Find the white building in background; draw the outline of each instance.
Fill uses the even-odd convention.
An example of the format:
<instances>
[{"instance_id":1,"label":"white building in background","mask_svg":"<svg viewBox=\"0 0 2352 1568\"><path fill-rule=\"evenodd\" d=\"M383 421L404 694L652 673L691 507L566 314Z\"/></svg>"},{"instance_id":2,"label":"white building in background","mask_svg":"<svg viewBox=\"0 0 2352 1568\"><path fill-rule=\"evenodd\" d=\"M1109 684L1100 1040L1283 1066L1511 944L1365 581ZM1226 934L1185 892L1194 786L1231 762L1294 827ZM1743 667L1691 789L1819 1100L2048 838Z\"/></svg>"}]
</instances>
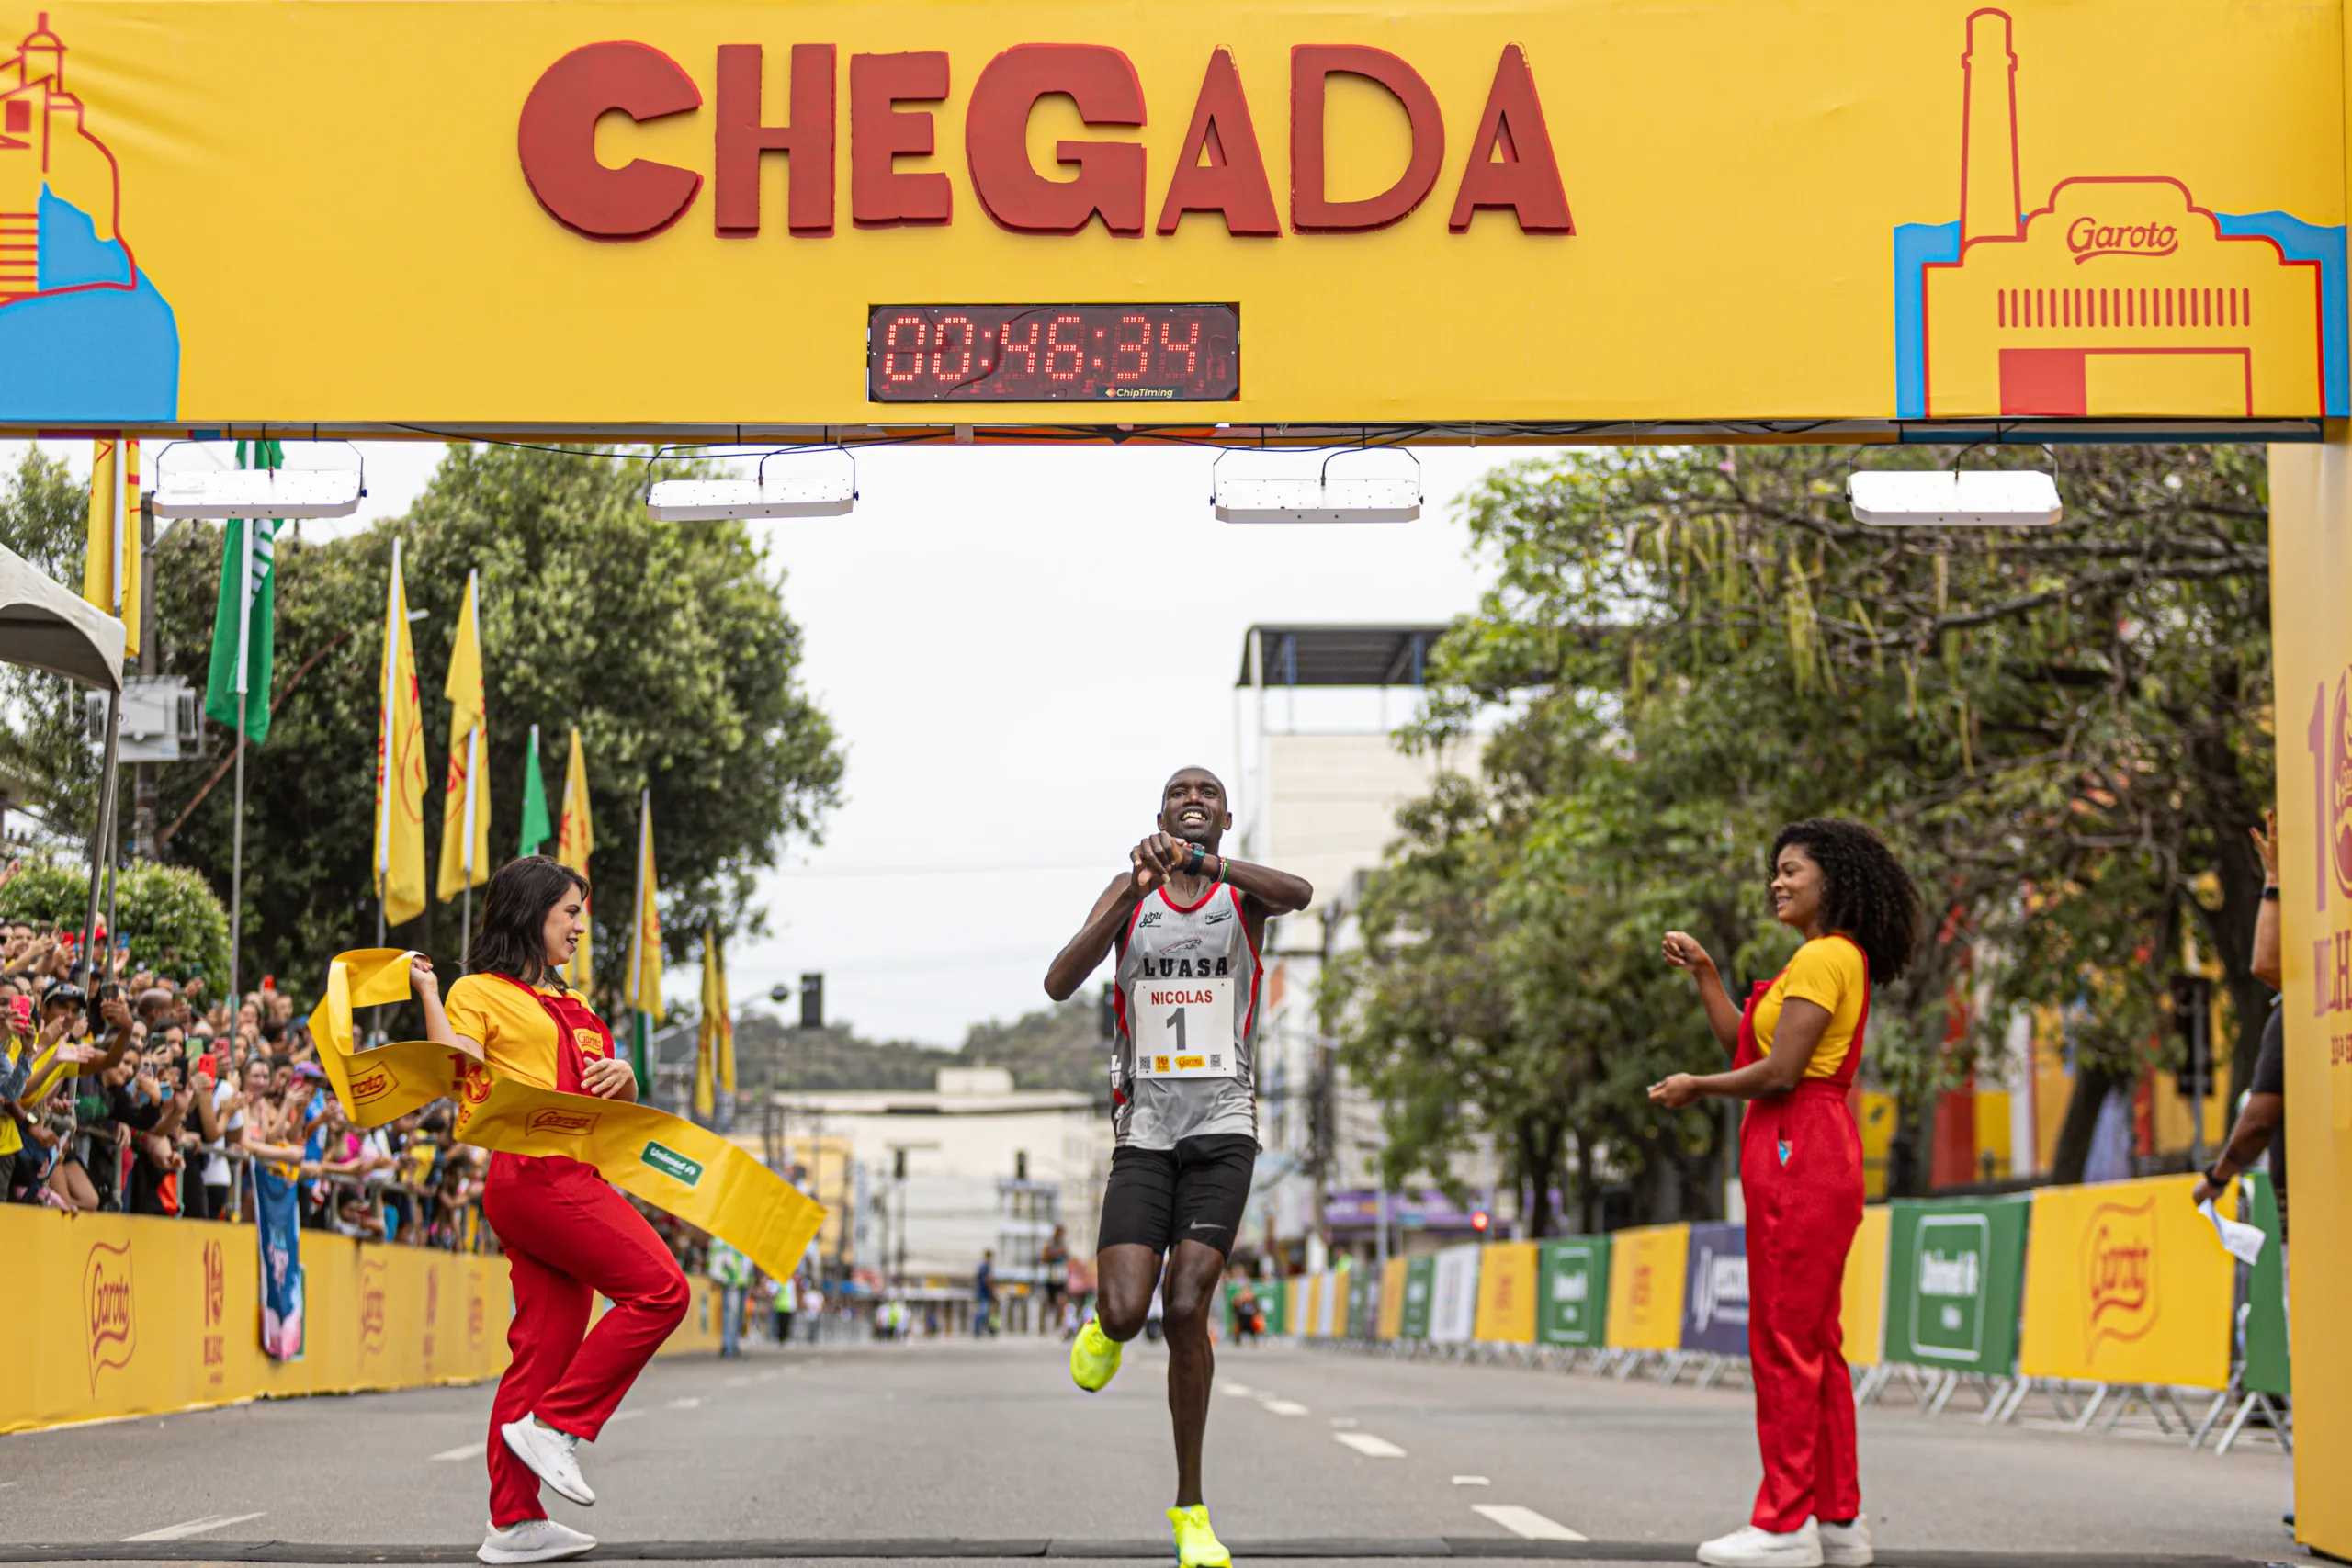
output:
<instances>
[{"instance_id":1,"label":"white building in background","mask_svg":"<svg viewBox=\"0 0 2352 1568\"><path fill-rule=\"evenodd\" d=\"M786 1147L841 1143L864 1179L855 1185L856 1201L866 1209L854 1228L857 1266L917 1296L967 1302L983 1250L994 1249L997 1280L1007 1286L1035 1283L1038 1253L1057 1223L1065 1226L1071 1257L1090 1260L1110 1151L1110 1122L1082 1092L1017 1090L1007 1068L941 1068L931 1091L854 1090L778 1093L771 1098Z\"/></svg>"},{"instance_id":2,"label":"white building in background","mask_svg":"<svg viewBox=\"0 0 2352 1568\"><path fill-rule=\"evenodd\" d=\"M1244 1244L1286 1254L1295 1265L1319 1269L1328 1247L1361 1252L1374 1244L1380 1209L1376 1158L1385 1143L1377 1107L1332 1066L1330 1043L1318 1028L1314 992L1327 957L1355 943L1351 915L1368 873L1397 837L1396 809L1430 790L1442 769L1476 767L1475 756L1406 755L1392 736L1419 711L1426 657L1445 627L1420 626L1258 626L1246 633L1236 694L1237 822L1241 857L1307 877L1317 893L1308 910L1276 920L1266 954L1268 972L1259 1029L1260 1136L1262 1145ZM1468 1235L1468 1215L1430 1194L1413 1193L1388 1203L1392 1241L1408 1227L1434 1240ZM1492 1182L1484 1160L1465 1179Z\"/></svg>"}]
</instances>

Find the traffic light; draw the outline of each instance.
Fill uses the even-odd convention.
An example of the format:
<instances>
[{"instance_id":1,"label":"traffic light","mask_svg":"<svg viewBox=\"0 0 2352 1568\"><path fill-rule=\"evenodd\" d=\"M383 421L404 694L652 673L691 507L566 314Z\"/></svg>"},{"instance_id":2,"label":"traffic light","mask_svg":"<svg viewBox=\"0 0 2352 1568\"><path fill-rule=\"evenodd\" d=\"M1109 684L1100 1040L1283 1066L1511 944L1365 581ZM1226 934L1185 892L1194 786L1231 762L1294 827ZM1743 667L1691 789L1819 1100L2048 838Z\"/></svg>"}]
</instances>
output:
<instances>
[{"instance_id":1,"label":"traffic light","mask_svg":"<svg viewBox=\"0 0 2352 1568\"><path fill-rule=\"evenodd\" d=\"M1484 1210L1479 1210L1473 1213L1471 1219L1471 1225L1474 1231L1482 1235L1488 1230L1491 1223L1489 1213Z\"/></svg>"},{"instance_id":2,"label":"traffic light","mask_svg":"<svg viewBox=\"0 0 2352 1568\"><path fill-rule=\"evenodd\" d=\"M2174 976L2170 984L2175 1029L2183 1044L2182 1064L2176 1073L2177 1086L2183 1098L2210 1098L2215 1089L2210 1028L2212 982L2202 976Z\"/></svg>"},{"instance_id":3,"label":"traffic light","mask_svg":"<svg viewBox=\"0 0 2352 1568\"><path fill-rule=\"evenodd\" d=\"M823 991L823 976L820 973L806 973L800 976L800 1013L799 1027L805 1030L820 1030L824 1027Z\"/></svg>"}]
</instances>

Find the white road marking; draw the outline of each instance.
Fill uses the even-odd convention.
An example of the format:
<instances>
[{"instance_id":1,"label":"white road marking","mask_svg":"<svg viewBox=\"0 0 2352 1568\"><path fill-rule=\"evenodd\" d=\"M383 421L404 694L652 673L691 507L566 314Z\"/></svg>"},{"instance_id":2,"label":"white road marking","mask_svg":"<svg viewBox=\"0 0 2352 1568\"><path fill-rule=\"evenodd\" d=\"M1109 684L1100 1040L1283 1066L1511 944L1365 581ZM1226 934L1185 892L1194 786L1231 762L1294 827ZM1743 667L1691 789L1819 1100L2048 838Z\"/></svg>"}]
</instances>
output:
<instances>
[{"instance_id":1,"label":"white road marking","mask_svg":"<svg viewBox=\"0 0 2352 1568\"><path fill-rule=\"evenodd\" d=\"M431 1461L461 1461L483 1456L486 1450L486 1441L477 1441L442 1451L429 1456Z\"/></svg>"},{"instance_id":2,"label":"white road marking","mask_svg":"<svg viewBox=\"0 0 2352 1568\"><path fill-rule=\"evenodd\" d=\"M1492 1484L1488 1477L1476 1475L1453 1475L1451 1483L1456 1486L1487 1486Z\"/></svg>"},{"instance_id":3,"label":"white road marking","mask_svg":"<svg viewBox=\"0 0 2352 1568\"><path fill-rule=\"evenodd\" d=\"M1588 1538L1532 1509L1515 1505L1472 1505L1474 1511L1524 1539L1560 1541L1585 1541Z\"/></svg>"},{"instance_id":4,"label":"white road marking","mask_svg":"<svg viewBox=\"0 0 2352 1568\"><path fill-rule=\"evenodd\" d=\"M1406 1457L1406 1450L1386 1440L1368 1433L1351 1431L1340 1431L1333 1434L1335 1440L1367 1457L1385 1459Z\"/></svg>"},{"instance_id":5,"label":"white road marking","mask_svg":"<svg viewBox=\"0 0 2352 1568\"><path fill-rule=\"evenodd\" d=\"M264 1510L230 1516L214 1516L184 1522L125 1538L125 1543L165 1541L183 1539L265 1517Z\"/></svg>"},{"instance_id":6,"label":"white road marking","mask_svg":"<svg viewBox=\"0 0 2352 1568\"><path fill-rule=\"evenodd\" d=\"M1220 1386L1225 1393L1244 1397L1251 1397L1254 1391L1249 1386L1241 1383L1229 1382Z\"/></svg>"},{"instance_id":7,"label":"white road marking","mask_svg":"<svg viewBox=\"0 0 2352 1568\"><path fill-rule=\"evenodd\" d=\"M1272 1414L1286 1416L1295 1416L1308 1414L1308 1408L1295 1402L1277 1398L1263 1400L1262 1407Z\"/></svg>"},{"instance_id":8,"label":"white road marking","mask_svg":"<svg viewBox=\"0 0 2352 1568\"><path fill-rule=\"evenodd\" d=\"M667 1401L667 1408L681 1410L698 1408L704 1402L701 1398L689 1396Z\"/></svg>"},{"instance_id":9,"label":"white road marking","mask_svg":"<svg viewBox=\"0 0 2352 1568\"><path fill-rule=\"evenodd\" d=\"M646 1413L642 1410L634 1409L620 1411L607 1420L607 1426L641 1417Z\"/></svg>"},{"instance_id":10,"label":"white road marking","mask_svg":"<svg viewBox=\"0 0 2352 1568\"><path fill-rule=\"evenodd\" d=\"M750 1386L754 1380L750 1377L731 1377L724 1381L724 1386L729 1388L739 1388Z\"/></svg>"},{"instance_id":11,"label":"white road marking","mask_svg":"<svg viewBox=\"0 0 2352 1568\"><path fill-rule=\"evenodd\" d=\"M1354 1418L1340 1417L1329 1418L1329 1426L1335 1428L1351 1428L1360 1425Z\"/></svg>"}]
</instances>

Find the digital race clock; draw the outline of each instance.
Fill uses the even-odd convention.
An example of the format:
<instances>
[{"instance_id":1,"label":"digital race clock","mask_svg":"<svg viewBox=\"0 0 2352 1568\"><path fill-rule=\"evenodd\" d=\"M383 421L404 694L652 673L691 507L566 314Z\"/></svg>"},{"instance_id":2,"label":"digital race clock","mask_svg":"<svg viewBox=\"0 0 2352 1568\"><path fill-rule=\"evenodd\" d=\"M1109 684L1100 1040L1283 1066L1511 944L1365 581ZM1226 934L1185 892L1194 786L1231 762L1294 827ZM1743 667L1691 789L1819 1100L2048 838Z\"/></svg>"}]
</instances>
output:
<instances>
[{"instance_id":1,"label":"digital race clock","mask_svg":"<svg viewBox=\"0 0 2352 1568\"><path fill-rule=\"evenodd\" d=\"M870 309L868 344L869 400L879 402L1227 401L1238 397L1238 308L1230 304L1068 305L878 306Z\"/></svg>"}]
</instances>

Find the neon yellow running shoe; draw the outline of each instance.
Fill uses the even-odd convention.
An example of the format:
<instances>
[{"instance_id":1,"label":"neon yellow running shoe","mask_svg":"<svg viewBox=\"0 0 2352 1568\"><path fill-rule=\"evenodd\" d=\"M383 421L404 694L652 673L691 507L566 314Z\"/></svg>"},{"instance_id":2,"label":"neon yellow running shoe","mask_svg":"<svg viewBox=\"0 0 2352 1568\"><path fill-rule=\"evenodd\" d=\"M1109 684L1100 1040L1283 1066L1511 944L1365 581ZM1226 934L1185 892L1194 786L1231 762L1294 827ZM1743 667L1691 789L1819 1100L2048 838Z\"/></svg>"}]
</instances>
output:
<instances>
[{"instance_id":1,"label":"neon yellow running shoe","mask_svg":"<svg viewBox=\"0 0 2352 1568\"><path fill-rule=\"evenodd\" d=\"M1165 1512L1173 1530L1177 1568L1230 1568L1231 1556L1214 1533L1204 1503L1185 1507L1171 1507Z\"/></svg>"},{"instance_id":2,"label":"neon yellow running shoe","mask_svg":"<svg viewBox=\"0 0 2352 1568\"><path fill-rule=\"evenodd\" d=\"M1097 1392L1108 1384L1120 1368L1123 1347L1102 1332L1097 1319L1089 1319L1073 1342L1069 1361L1070 1372L1074 1382L1082 1390L1089 1393Z\"/></svg>"}]
</instances>

